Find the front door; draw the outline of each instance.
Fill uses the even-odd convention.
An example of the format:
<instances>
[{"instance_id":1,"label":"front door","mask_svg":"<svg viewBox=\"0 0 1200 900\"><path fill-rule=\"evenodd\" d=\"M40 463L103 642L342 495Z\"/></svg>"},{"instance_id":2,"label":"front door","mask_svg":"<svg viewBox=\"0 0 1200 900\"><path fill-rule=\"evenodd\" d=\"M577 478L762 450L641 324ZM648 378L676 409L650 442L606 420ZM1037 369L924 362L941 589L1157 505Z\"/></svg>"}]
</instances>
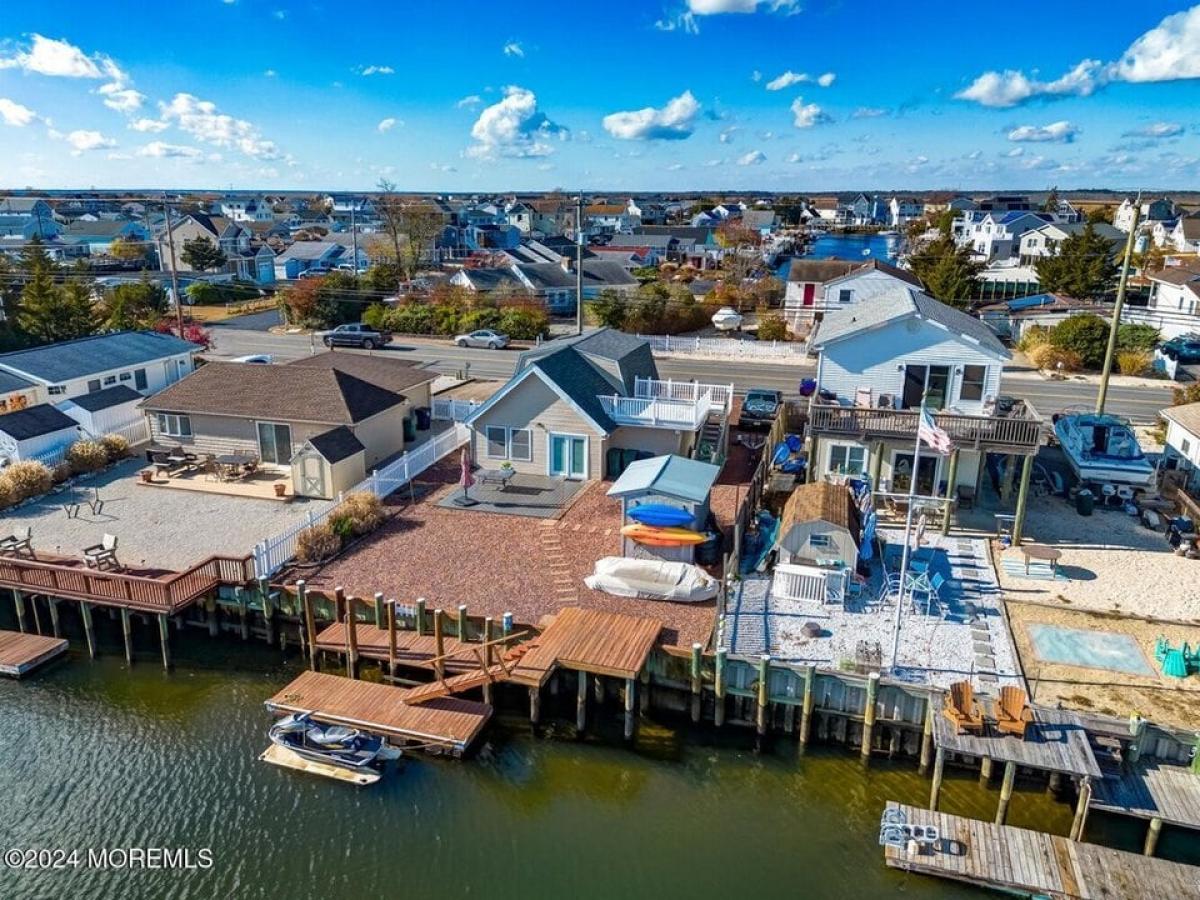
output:
<instances>
[{"instance_id":1,"label":"front door","mask_svg":"<svg viewBox=\"0 0 1200 900\"><path fill-rule=\"evenodd\" d=\"M549 475L573 479L583 479L587 477L587 438L578 436L551 434L549 438L549 458L548 467Z\"/></svg>"},{"instance_id":2,"label":"front door","mask_svg":"<svg viewBox=\"0 0 1200 900\"><path fill-rule=\"evenodd\" d=\"M803 290L803 306L810 307L814 305L815 289L815 283L805 283Z\"/></svg>"},{"instance_id":3,"label":"front door","mask_svg":"<svg viewBox=\"0 0 1200 900\"><path fill-rule=\"evenodd\" d=\"M908 493L910 489L914 454L898 452L893 457L892 491L898 493ZM916 492L918 496L933 496L939 460L937 456L927 455L923 453L919 462Z\"/></svg>"},{"instance_id":4,"label":"front door","mask_svg":"<svg viewBox=\"0 0 1200 900\"><path fill-rule=\"evenodd\" d=\"M309 497L326 497L325 473L326 463L315 454L309 453L301 457L301 467L302 495Z\"/></svg>"}]
</instances>

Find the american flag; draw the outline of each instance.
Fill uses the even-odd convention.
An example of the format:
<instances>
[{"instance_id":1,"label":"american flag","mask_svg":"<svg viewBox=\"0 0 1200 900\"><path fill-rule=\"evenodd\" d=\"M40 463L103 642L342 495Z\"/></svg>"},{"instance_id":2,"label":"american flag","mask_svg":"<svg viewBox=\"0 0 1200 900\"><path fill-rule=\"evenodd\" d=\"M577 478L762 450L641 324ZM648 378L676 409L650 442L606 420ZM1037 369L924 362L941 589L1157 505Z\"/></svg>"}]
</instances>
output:
<instances>
[{"instance_id":1,"label":"american flag","mask_svg":"<svg viewBox=\"0 0 1200 900\"><path fill-rule=\"evenodd\" d=\"M948 455L951 451L951 440L948 434L936 424L930 411L922 407L918 427L918 438L938 453Z\"/></svg>"}]
</instances>

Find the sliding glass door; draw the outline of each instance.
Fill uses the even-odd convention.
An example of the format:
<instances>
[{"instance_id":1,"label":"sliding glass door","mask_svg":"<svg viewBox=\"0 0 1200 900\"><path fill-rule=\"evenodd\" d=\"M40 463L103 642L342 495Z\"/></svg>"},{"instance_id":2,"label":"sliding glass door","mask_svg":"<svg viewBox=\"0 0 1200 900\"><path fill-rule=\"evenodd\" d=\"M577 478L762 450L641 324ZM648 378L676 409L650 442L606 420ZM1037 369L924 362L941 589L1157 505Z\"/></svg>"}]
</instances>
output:
<instances>
[{"instance_id":1,"label":"sliding glass door","mask_svg":"<svg viewBox=\"0 0 1200 900\"><path fill-rule=\"evenodd\" d=\"M290 426L283 424L260 422L257 426L260 461L266 464L289 465L292 454L292 444Z\"/></svg>"},{"instance_id":2,"label":"sliding glass door","mask_svg":"<svg viewBox=\"0 0 1200 900\"><path fill-rule=\"evenodd\" d=\"M902 399L902 408L913 409L919 408L922 396L925 395L927 408L935 411L944 409L948 404L951 367L946 366L906 365L905 370Z\"/></svg>"},{"instance_id":3,"label":"sliding glass door","mask_svg":"<svg viewBox=\"0 0 1200 900\"><path fill-rule=\"evenodd\" d=\"M582 479L587 477L587 438L569 435L551 434L549 438L549 456L548 471L549 475L573 479Z\"/></svg>"}]
</instances>

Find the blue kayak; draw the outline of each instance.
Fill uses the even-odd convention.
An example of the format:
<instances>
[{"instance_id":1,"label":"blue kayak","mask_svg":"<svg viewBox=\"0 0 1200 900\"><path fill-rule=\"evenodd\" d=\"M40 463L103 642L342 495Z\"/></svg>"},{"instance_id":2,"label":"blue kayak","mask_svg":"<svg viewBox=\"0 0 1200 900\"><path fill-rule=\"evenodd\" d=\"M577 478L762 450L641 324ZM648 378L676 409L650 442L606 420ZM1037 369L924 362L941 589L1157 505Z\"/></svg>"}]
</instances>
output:
<instances>
[{"instance_id":1,"label":"blue kayak","mask_svg":"<svg viewBox=\"0 0 1200 900\"><path fill-rule=\"evenodd\" d=\"M690 526L693 521L693 515L685 510L665 504L639 504L628 509L627 514L629 518L646 525L658 527L673 527Z\"/></svg>"}]
</instances>

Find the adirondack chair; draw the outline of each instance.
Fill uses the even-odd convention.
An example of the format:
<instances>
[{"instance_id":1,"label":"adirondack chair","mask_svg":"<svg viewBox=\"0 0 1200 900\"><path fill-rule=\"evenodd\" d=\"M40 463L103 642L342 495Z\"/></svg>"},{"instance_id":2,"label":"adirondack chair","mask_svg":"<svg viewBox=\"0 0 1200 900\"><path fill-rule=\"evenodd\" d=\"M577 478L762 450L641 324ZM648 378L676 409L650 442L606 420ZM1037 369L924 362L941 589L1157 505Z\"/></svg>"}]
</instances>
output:
<instances>
[{"instance_id":1,"label":"adirondack chair","mask_svg":"<svg viewBox=\"0 0 1200 900\"><path fill-rule=\"evenodd\" d=\"M1015 686L1006 686L1001 688L998 702L995 707L997 729L1002 733L1009 733L1024 739L1027 724L1033 720L1032 709L1027 705L1025 691Z\"/></svg>"},{"instance_id":2,"label":"adirondack chair","mask_svg":"<svg viewBox=\"0 0 1200 900\"><path fill-rule=\"evenodd\" d=\"M944 697L943 715L955 725L956 729L971 732L982 732L984 723L981 709L974 697L972 685L966 681L953 683Z\"/></svg>"}]
</instances>

